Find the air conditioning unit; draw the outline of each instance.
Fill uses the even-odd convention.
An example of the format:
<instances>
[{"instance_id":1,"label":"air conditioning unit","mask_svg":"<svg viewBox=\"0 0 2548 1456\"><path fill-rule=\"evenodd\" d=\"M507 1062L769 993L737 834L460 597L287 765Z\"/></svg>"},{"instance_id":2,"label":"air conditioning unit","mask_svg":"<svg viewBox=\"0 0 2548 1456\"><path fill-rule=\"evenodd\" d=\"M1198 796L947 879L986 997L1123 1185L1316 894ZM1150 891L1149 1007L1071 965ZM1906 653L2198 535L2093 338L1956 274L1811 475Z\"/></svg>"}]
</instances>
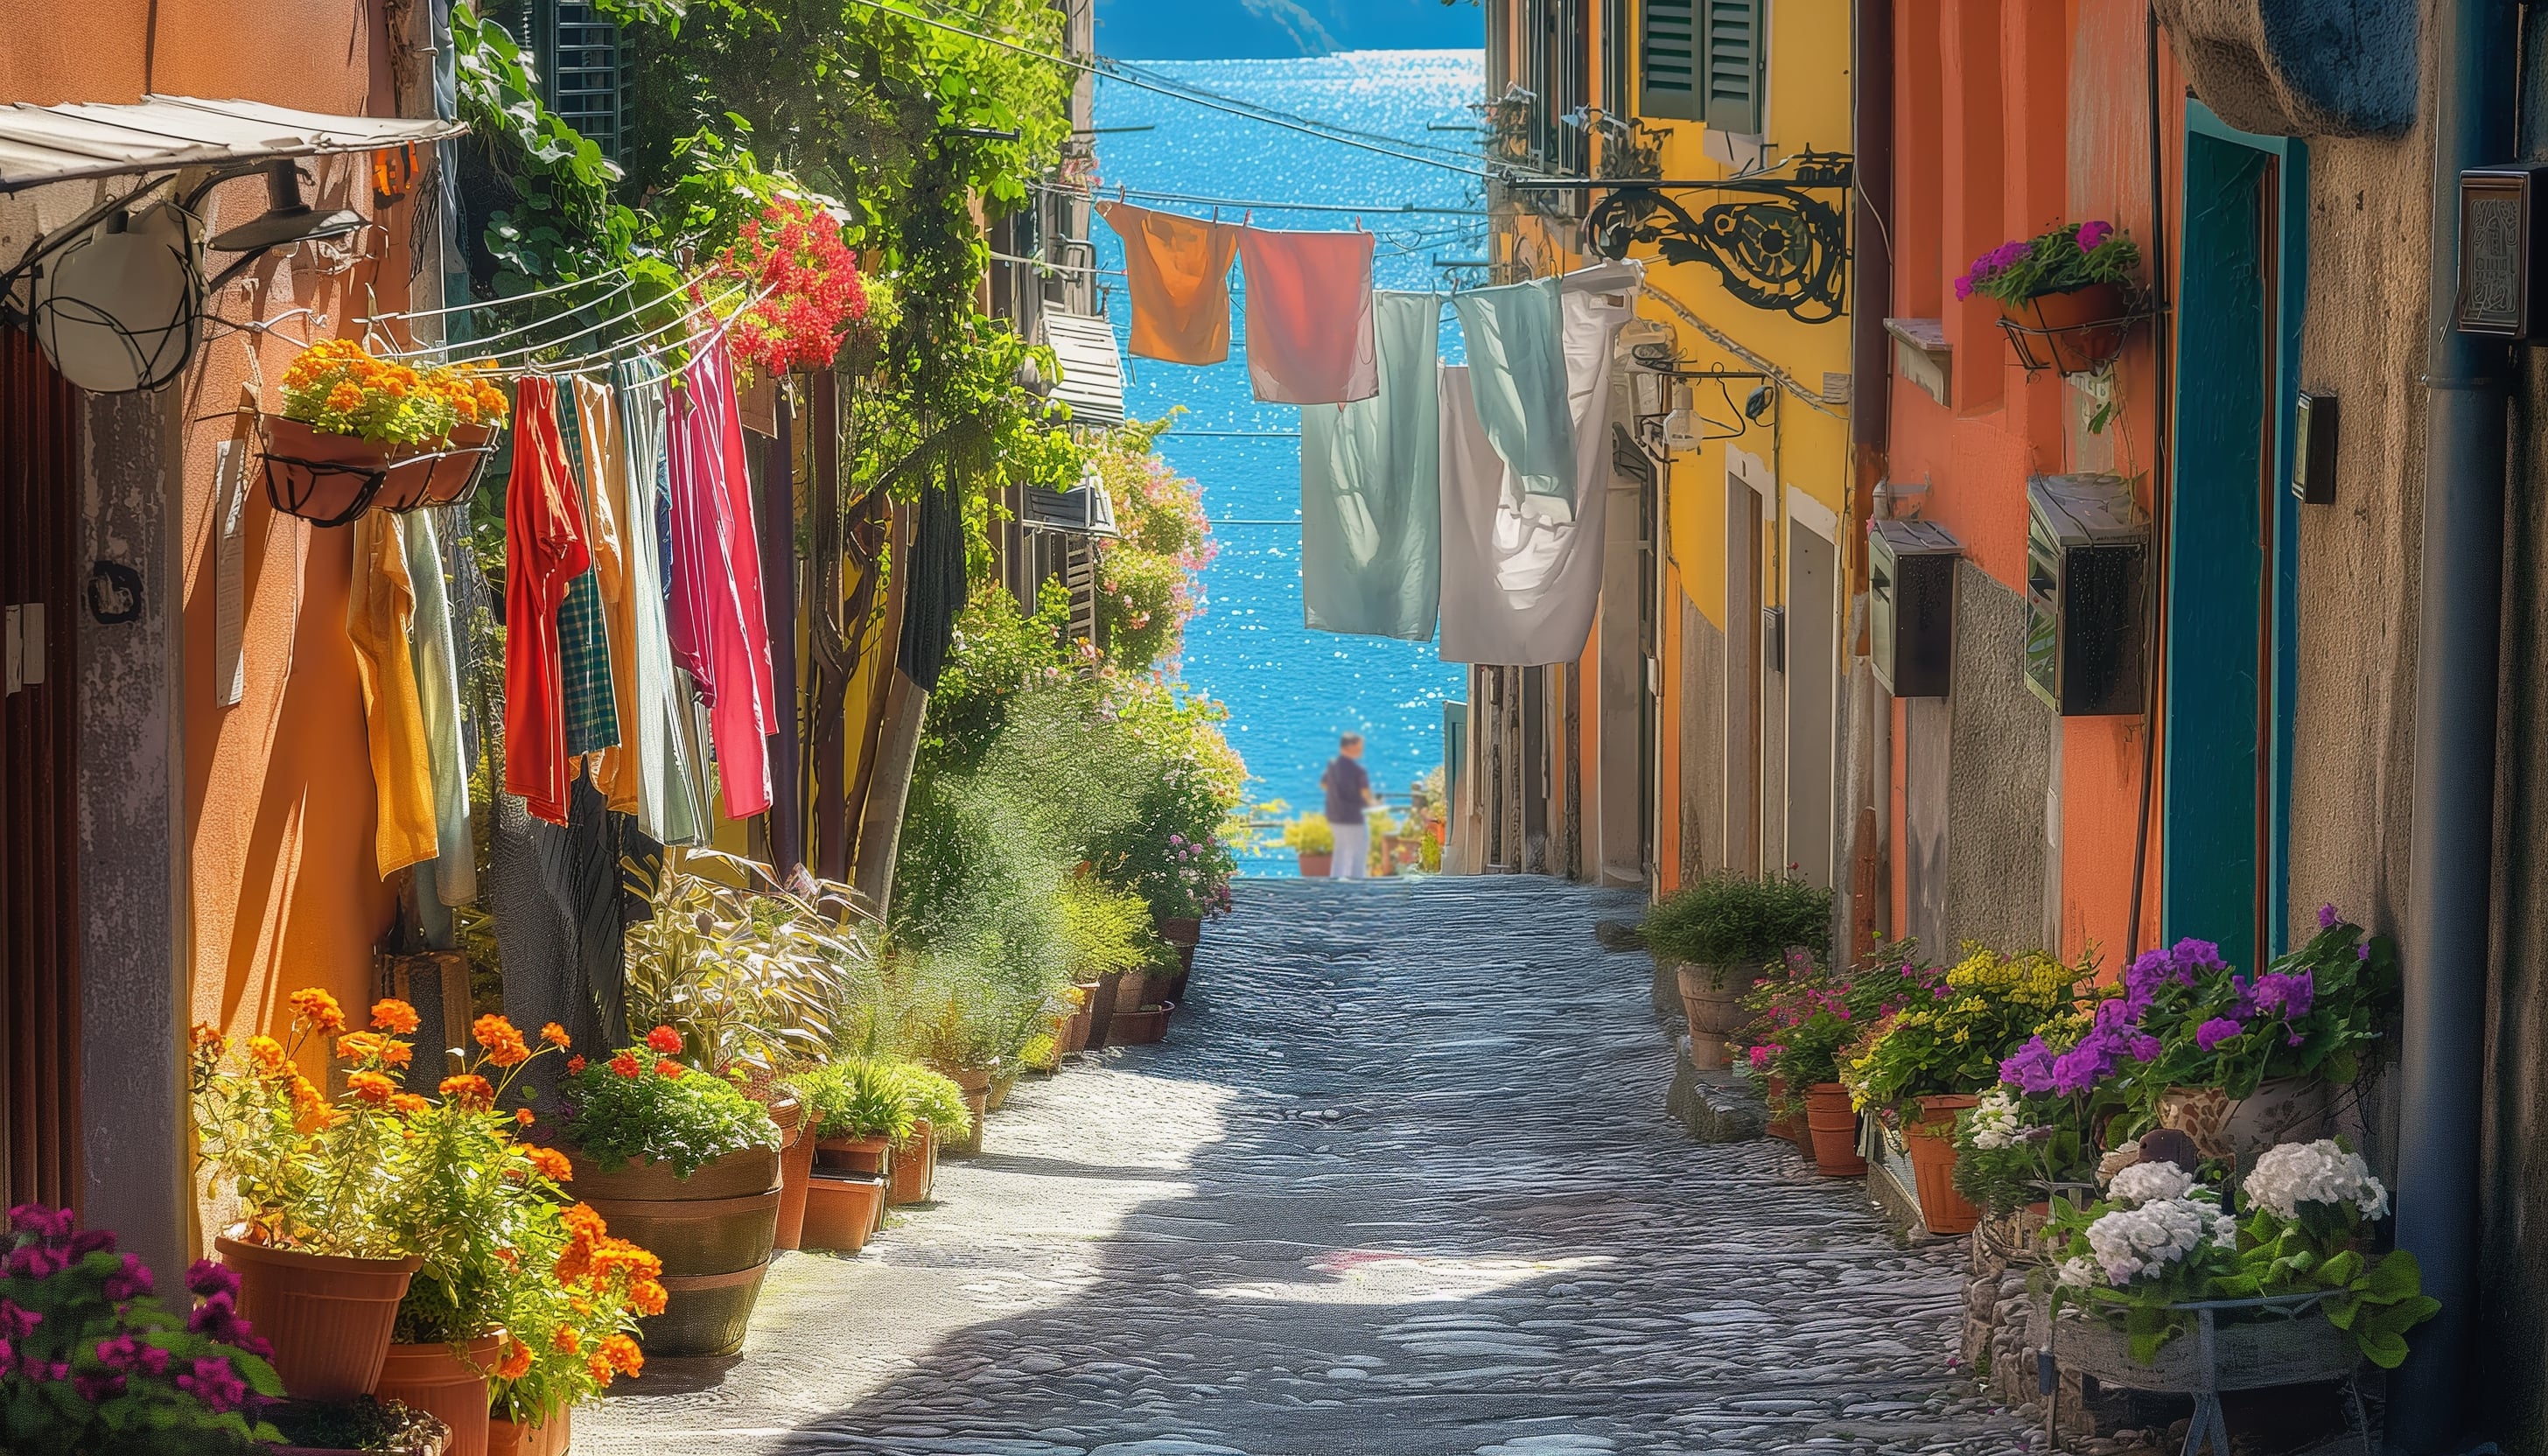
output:
<instances>
[{"instance_id":1,"label":"air conditioning unit","mask_svg":"<svg viewBox=\"0 0 2548 1456\"><path fill-rule=\"evenodd\" d=\"M1956 569L1963 548L1942 525L1917 520L1879 520L1868 523L1868 542L1871 665L1879 682L1895 697L1943 697L1950 693L1954 664Z\"/></svg>"},{"instance_id":2,"label":"air conditioning unit","mask_svg":"<svg viewBox=\"0 0 2548 1456\"><path fill-rule=\"evenodd\" d=\"M2123 478L2110 475L2042 476L2030 482L2025 677L2030 689L2063 716L2126 715L2142 710L2145 643L2144 600L2149 529Z\"/></svg>"}]
</instances>

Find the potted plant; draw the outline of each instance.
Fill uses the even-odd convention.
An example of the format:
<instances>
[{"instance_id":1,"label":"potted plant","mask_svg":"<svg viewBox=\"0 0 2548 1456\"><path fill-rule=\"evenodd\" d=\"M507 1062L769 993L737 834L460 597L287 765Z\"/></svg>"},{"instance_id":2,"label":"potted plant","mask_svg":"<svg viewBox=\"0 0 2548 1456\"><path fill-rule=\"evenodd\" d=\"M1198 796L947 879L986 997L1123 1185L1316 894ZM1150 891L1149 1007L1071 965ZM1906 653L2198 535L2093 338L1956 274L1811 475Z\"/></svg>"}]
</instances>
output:
<instances>
[{"instance_id":1,"label":"potted plant","mask_svg":"<svg viewBox=\"0 0 2548 1456\"><path fill-rule=\"evenodd\" d=\"M2087 373L2103 366L2120 350L2130 313L2128 291L2137 284L2140 261L2136 243L2106 221L2059 225L2030 239L2010 240L1978 258L1954 286L1958 300L1979 295L1998 303L2010 321L2043 333L2050 342L2054 363L2063 374ZM2087 327L2105 322L2119 325L2108 330Z\"/></svg>"},{"instance_id":2,"label":"potted plant","mask_svg":"<svg viewBox=\"0 0 2548 1456\"><path fill-rule=\"evenodd\" d=\"M1801 948L1815 963L1828 957L1832 893L1790 876L1756 877L1727 870L1656 902L1641 921L1641 932L1661 977L1669 966L1688 1022L1692 1062L1704 1069L1730 1065L1724 1038L1742 1030L1749 1019L1742 1004L1769 964L1790 948Z\"/></svg>"},{"instance_id":3,"label":"potted plant","mask_svg":"<svg viewBox=\"0 0 2548 1456\"><path fill-rule=\"evenodd\" d=\"M488 1448L492 1456L555 1456L567 1448L572 1408L605 1390L618 1376L638 1376L644 1359L634 1337L640 1318L662 1314L668 1301L659 1257L609 1232L603 1216L588 1204L561 1208L551 1205L514 1246L517 1274L501 1316L508 1339L495 1382Z\"/></svg>"},{"instance_id":4,"label":"potted plant","mask_svg":"<svg viewBox=\"0 0 2548 1456\"><path fill-rule=\"evenodd\" d=\"M2093 964L2068 965L2045 952L2010 956L1974 945L1926 996L1915 996L1883 1018L1865 1046L1842 1070L1858 1111L1881 1113L1898 1121L1905 1135L1924 1223L1934 1234L1969 1232L1980 1212L1956 1188L1955 1132L1957 1114L1975 1106L1979 1094L1999 1081L2000 1062L2048 1018L2073 1006L2079 985L2093 978Z\"/></svg>"},{"instance_id":5,"label":"potted plant","mask_svg":"<svg viewBox=\"0 0 2548 1456\"><path fill-rule=\"evenodd\" d=\"M569 1038L555 1023L542 1029L537 1048L504 1016L480 1016L470 1029L474 1049L460 1070L440 1081L437 1097L399 1104L404 1121L398 1131L408 1193L396 1215L400 1237L421 1262L399 1306L394 1335L373 1393L432 1414L451 1428L450 1456L484 1456L490 1440L491 1381L517 1377L533 1357L519 1330L507 1333L506 1322L524 1281L547 1277L539 1266L543 1231L554 1225L569 1162L558 1151L517 1141L515 1135L537 1122L529 1107L500 1111L535 1059L565 1050ZM375 1095L379 1089L365 1084L354 1095Z\"/></svg>"},{"instance_id":6,"label":"potted plant","mask_svg":"<svg viewBox=\"0 0 2548 1456\"><path fill-rule=\"evenodd\" d=\"M1296 853L1299 873L1303 878L1331 876L1334 846L1332 827L1323 814L1310 813L1286 820L1281 837L1282 844Z\"/></svg>"},{"instance_id":7,"label":"potted plant","mask_svg":"<svg viewBox=\"0 0 2548 1456\"><path fill-rule=\"evenodd\" d=\"M398 1404L366 1397L334 1404L288 1400L270 1405L264 1417L281 1432L283 1445L255 1447L256 1456L443 1456L450 1439L449 1428L433 1416Z\"/></svg>"},{"instance_id":8,"label":"potted plant","mask_svg":"<svg viewBox=\"0 0 2548 1456\"><path fill-rule=\"evenodd\" d=\"M766 1111L725 1080L673 1061L682 1037L669 1026L657 1026L641 1046L623 1048L603 1062L573 1058L559 1089L561 1137L568 1147L576 1189L615 1227L662 1256L670 1307L640 1322L640 1343L657 1355L724 1354L739 1346L774 1241L779 1197L778 1133Z\"/></svg>"},{"instance_id":9,"label":"potted plant","mask_svg":"<svg viewBox=\"0 0 2548 1456\"><path fill-rule=\"evenodd\" d=\"M928 1202L933 1198L938 1144L943 1138L963 1136L969 1129L970 1118L961 1089L952 1079L919 1064L901 1063L895 1069L913 1116L910 1132L896 1146L891 1165L888 1201L896 1205Z\"/></svg>"},{"instance_id":10,"label":"potted plant","mask_svg":"<svg viewBox=\"0 0 2548 1456\"><path fill-rule=\"evenodd\" d=\"M1753 1046L1764 1050L1759 1062L1766 1074L1776 1074L1792 1089L1799 1089L1817 1170L1826 1176L1857 1176L1866 1173L1866 1163L1858 1148L1858 1127L1849 1092L1838 1080L1840 1053L1866 1029L1849 1005L1849 984L1827 975L1795 976L1761 988L1749 1003L1758 1012L1749 1034Z\"/></svg>"},{"instance_id":11,"label":"potted plant","mask_svg":"<svg viewBox=\"0 0 2548 1456\"><path fill-rule=\"evenodd\" d=\"M199 1261L186 1274L181 1313L153 1293L153 1274L136 1255L118 1252L113 1232L79 1229L71 1212L29 1204L11 1210L0 1229L0 1449L77 1456L130 1452L244 1453L270 1450L284 1435L258 1412L285 1389L264 1355L268 1347L236 1310L237 1278L226 1265Z\"/></svg>"},{"instance_id":12,"label":"potted plant","mask_svg":"<svg viewBox=\"0 0 2548 1456\"><path fill-rule=\"evenodd\" d=\"M314 987L291 993L288 1044L257 1035L236 1051L217 1030L200 1024L192 1033L190 1076L198 1160L210 1196L227 1187L237 1198L242 1221L214 1241L221 1258L239 1275L238 1311L274 1343L273 1364L287 1391L305 1399L338 1403L370 1393L381 1375L402 1300L421 1260L404 1236L413 1163L404 1156L403 1121L426 1101L399 1091L397 1076L410 1062L416 1013L403 1001L383 1000L372 1009L370 1031L351 1031L333 995ZM332 1101L302 1071L298 1056L316 1041L326 1041L345 1064L346 1091Z\"/></svg>"},{"instance_id":13,"label":"potted plant","mask_svg":"<svg viewBox=\"0 0 2548 1456\"><path fill-rule=\"evenodd\" d=\"M346 524L375 503L394 503L403 508L425 502L434 480L435 460L465 427L470 479L507 411L501 393L467 366L421 370L398 360L377 358L357 339L327 339L312 344L297 357L283 380L281 412L263 416L260 422L272 493L274 464L295 476L299 489L277 494L276 505L327 525ZM455 500L465 481L450 484Z\"/></svg>"}]
</instances>

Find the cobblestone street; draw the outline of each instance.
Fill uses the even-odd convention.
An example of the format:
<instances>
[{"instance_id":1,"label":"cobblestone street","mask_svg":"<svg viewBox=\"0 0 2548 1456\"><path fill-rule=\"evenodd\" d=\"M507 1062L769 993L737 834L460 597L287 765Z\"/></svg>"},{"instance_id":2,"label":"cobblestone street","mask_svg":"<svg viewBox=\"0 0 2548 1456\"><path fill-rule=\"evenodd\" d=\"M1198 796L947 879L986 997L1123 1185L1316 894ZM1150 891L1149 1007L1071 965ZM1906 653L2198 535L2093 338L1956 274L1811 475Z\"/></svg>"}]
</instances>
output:
<instances>
[{"instance_id":1,"label":"cobblestone street","mask_svg":"<svg viewBox=\"0 0 2548 1456\"><path fill-rule=\"evenodd\" d=\"M578 1453L870 1452L1134 1456L1568 1456L1581 1452L2003 1452L2025 1439L1952 1368L1961 1242L1901 1246L1868 1208L1859 1182L1821 1179L1783 1142L1699 1146L1662 1113L1673 1053L1650 1012L1647 958L1594 945L1595 914L1632 915L1638 901L1550 880L1496 878L1365 883L1240 881L1235 916L1208 928L1192 988L1166 1046L1099 1053L1055 1078L1026 1081L990 1123L984 1155L942 1171L937 1206L902 1212L862 1256L780 1255L741 1360L659 1363L575 1418Z\"/></svg>"}]
</instances>

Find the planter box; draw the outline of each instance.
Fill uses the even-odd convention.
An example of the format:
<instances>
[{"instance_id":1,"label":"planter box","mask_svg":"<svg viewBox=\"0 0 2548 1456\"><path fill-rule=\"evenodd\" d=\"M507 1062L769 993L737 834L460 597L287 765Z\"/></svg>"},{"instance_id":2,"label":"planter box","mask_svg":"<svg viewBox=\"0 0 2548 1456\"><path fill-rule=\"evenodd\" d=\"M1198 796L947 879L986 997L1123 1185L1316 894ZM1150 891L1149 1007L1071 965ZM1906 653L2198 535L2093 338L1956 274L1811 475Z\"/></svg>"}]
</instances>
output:
<instances>
[{"instance_id":1,"label":"planter box","mask_svg":"<svg viewBox=\"0 0 2548 1456\"><path fill-rule=\"evenodd\" d=\"M2298 1317L2215 1325L2213 1361L2207 1370L2199 1325L2161 1347L2152 1365L2133 1361L2126 1333L2099 1320L2066 1315L2051 1323L2055 1362L2064 1370L2090 1375L2109 1386L2155 1393L2192 1394L2207 1391L2236 1391L2329 1382L2349 1377L2360 1357L2350 1336L2313 1309ZM2038 1321L2049 1317L2046 1306L2037 1307Z\"/></svg>"}]
</instances>

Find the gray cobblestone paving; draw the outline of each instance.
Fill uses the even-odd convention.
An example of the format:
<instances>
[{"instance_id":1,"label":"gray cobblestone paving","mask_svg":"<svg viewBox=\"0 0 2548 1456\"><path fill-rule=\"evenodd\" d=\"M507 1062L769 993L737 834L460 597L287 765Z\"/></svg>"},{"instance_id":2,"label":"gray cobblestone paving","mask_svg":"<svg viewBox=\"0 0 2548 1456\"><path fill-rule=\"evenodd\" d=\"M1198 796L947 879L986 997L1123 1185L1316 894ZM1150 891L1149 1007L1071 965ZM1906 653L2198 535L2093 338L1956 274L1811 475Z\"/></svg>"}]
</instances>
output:
<instances>
[{"instance_id":1,"label":"gray cobblestone paving","mask_svg":"<svg viewBox=\"0 0 2548 1456\"><path fill-rule=\"evenodd\" d=\"M936 1206L905 1212L858 1258L783 1254L769 1278L744 1355L727 1361L659 1362L575 1418L580 1456L671 1456L689 1452L937 1456L1706 1456L1710 1453L1994 1453L2025 1449L2025 1435L1951 1368L1960 1291L1960 1243L1898 1246L1853 1181L1823 1180L1781 1143L1698 1145L1662 1114L1674 1053L1652 1018L1645 956L1600 950L1590 934L1595 915L1633 913L1633 900L1555 881L1504 877L1369 883L1241 882L1234 917L1208 928L1190 997L1164 1046L1099 1053L1055 1078L1023 1082L989 1126L984 1156L944 1167Z\"/></svg>"}]
</instances>

